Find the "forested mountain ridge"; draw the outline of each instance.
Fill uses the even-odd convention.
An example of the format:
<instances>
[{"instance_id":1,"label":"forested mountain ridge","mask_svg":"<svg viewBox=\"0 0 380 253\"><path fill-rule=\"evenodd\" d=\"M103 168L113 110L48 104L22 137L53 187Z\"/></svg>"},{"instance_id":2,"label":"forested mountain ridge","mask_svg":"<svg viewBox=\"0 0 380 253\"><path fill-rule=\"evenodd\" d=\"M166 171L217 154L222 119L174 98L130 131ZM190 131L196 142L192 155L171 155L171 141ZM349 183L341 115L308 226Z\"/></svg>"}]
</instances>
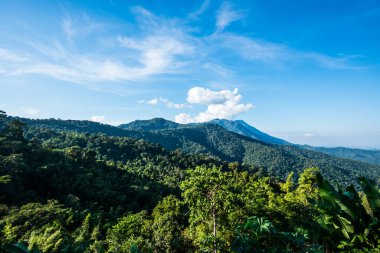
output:
<instances>
[{"instance_id":1,"label":"forested mountain ridge","mask_svg":"<svg viewBox=\"0 0 380 253\"><path fill-rule=\"evenodd\" d=\"M61 131L49 130L49 122L44 121L45 127L27 126L19 121L5 118L5 114L0 111L0 252L23 253L94 252L123 253L131 252L231 252L235 253L252 252L378 252L380 236L380 191L373 181L363 178L358 181L362 193L358 193L353 186L335 188L321 176L317 168L309 168L303 171L295 181L291 172L285 181L259 174L254 168L236 163L227 163L202 155L186 155L176 151L168 151L159 145L128 137L112 136L100 133L90 133L68 130L68 128L86 129L87 122L70 122L68 127L66 122L54 121L55 127L66 125ZM223 129L223 138L240 136L215 125L176 129L176 138L180 139L193 131L210 136L209 145L217 145L220 140L206 132ZM98 131L102 125L94 124ZM147 130L147 134L157 134ZM243 137L247 141L252 139Z\"/></svg>"},{"instance_id":2,"label":"forested mountain ridge","mask_svg":"<svg viewBox=\"0 0 380 253\"><path fill-rule=\"evenodd\" d=\"M143 132L140 136L134 136L152 142L158 143L169 149L179 149L184 152L191 153L208 154L226 161L236 161L263 169L273 175L284 179L293 170L297 175L306 168L311 167L316 167L321 168L321 173L329 179L338 181L343 184L351 183L353 178L357 178L360 175L375 179L380 178L380 166L373 165L351 160L338 158L321 153L302 149L295 146L278 145L274 145L254 140L250 138L228 131L222 127L212 124L204 124L188 127L173 129Z\"/></svg>"},{"instance_id":3,"label":"forested mountain ridge","mask_svg":"<svg viewBox=\"0 0 380 253\"><path fill-rule=\"evenodd\" d=\"M292 144L286 141L269 135L261 131L246 123L245 121L241 120L231 120L219 119L215 119L210 121L210 123L218 124L219 125L225 128L230 131L258 140L264 142L272 144L287 145Z\"/></svg>"},{"instance_id":4,"label":"forested mountain ridge","mask_svg":"<svg viewBox=\"0 0 380 253\"><path fill-rule=\"evenodd\" d=\"M130 130L141 130L145 131L184 128L190 127L196 125L202 125L211 123L219 125L230 131L249 137L253 139L272 144L285 145L294 145L304 149L315 151L342 158L350 159L373 164L380 165L380 151L376 150L368 150L339 147L335 148L315 147L304 145L297 145L281 139L272 136L260 131L242 120L235 120L215 119L206 123L180 124L160 118L148 120L137 120L127 124L120 125L119 127Z\"/></svg>"},{"instance_id":5,"label":"forested mountain ridge","mask_svg":"<svg viewBox=\"0 0 380 253\"><path fill-rule=\"evenodd\" d=\"M120 128L130 130L151 131L151 130L172 129L181 127L186 125L179 124L162 118L152 118L154 119L146 120L136 120L126 124L123 124L119 125Z\"/></svg>"},{"instance_id":6,"label":"forested mountain ridge","mask_svg":"<svg viewBox=\"0 0 380 253\"><path fill-rule=\"evenodd\" d=\"M74 131L90 133L101 133L113 136L121 136L144 140L152 143L156 143L170 150L177 150L189 154L205 154L223 161L234 162L236 161L263 170L263 172L285 179L290 172L294 171L297 177L305 168L312 167L316 167L320 168L323 175L330 180L335 180L345 185L353 183L358 176L364 176L377 180L380 176L380 166L373 165L346 159L342 159L321 153L307 150L295 146L279 145L274 145L259 141L231 132L220 126L210 123L183 125L161 119L153 121L134 121L139 130L127 130L107 125L89 121L59 120L52 119L48 120L41 120L19 119L28 125L39 128L46 128L61 131ZM141 131L147 123L150 129L160 129L158 130ZM170 125L170 129L162 129L162 127Z\"/></svg>"},{"instance_id":7,"label":"forested mountain ridge","mask_svg":"<svg viewBox=\"0 0 380 253\"><path fill-rule=\"evenodd\" d=\"M354 160L373 164L380 165L380 150L369 150L359 149L340 147L333 148L319 147L315 147L307 145L297 145L293 144L281 139L268 135L260 131L241 120L224 120L217 119L210 122L218 124L228 129L227 130L260 140L268 143L284 145L293 145L309 150L315 151L342 158L350 159Z\"/></svg>"}]
</instances>

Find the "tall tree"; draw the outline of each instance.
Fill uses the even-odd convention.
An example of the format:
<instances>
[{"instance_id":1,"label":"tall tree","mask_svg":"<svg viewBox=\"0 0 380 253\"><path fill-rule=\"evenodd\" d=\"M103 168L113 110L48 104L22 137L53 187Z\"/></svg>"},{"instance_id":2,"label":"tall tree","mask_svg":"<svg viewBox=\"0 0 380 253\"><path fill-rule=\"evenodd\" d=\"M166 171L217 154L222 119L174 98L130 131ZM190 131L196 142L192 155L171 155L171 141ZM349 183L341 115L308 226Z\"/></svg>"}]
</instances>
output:
<instances>
[{"instance_id":1,"label":"tall tree","mask_svg":"<svg viewBox=\"0 0 380 253\"><path fill-rule=\"evenodd\" d=\"M211 250L215 253L219 250L218 249L223 247L223 235L218 232L223 230L223 229L230 203L232 203L233 198L230 191L228 190L230 179L232 179L231 173L225 172L221 172L220 168L215 167L209 168L200 166L188 171L188 177L180 186L183 192L184 201L188 204L190 211L190 216L189 220L190 224L190 232L197 245L206 250Z\"/></svg>"}]
</instances>

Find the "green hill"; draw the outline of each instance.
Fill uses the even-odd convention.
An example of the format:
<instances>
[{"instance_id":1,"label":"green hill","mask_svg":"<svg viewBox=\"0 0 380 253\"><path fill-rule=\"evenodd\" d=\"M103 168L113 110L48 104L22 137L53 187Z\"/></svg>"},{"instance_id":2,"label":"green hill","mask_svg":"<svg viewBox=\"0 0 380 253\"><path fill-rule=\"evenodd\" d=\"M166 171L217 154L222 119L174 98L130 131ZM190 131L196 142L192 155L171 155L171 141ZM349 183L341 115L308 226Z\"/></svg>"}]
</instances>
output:
<instances>
[{"instance_id":1,"label":"green hill","mask_svg":"<svg viewBox=\"0 0 380 253\"><path fill-rule=\"evenodd\" d=\"M363 162L380 165L380 151L376 150L369 150L357 149L341 147L333 148L319 147L315 147L307 145L296 145L304 149L315 151L342 158L350 159ZM210 122L220 125L228 130L254 139L273 144L288 145L295 145L284 140L266 134L251 126L245 122L241 120L235 120L215 119Z\"/></svg>"},{"instance_id":2,"label":"green hill","mask_svg":"<svg viewBox=\"0 0 380 253\"><path fill-rule=\"evenodd\" d=\"M140 130L147 131L154 130L169 129L173 129L178 128L183 126L185 125L180 124L160 118L153 118L155 119L147 120L136 120L126 124L121 124L119 127L123 129L132 130Z\"/></svg>"},{"instance_id":3,"label":"green hill","mask_svg":"<svg viewBox=\"0 0 380 253\"><path fill-rule=\"evenodd\" d=\"M311 167L316 167L320 168L323 175L330 180L335 180L345 185L354 182L358 176L365 176L377 180L380 176L380 166L373 165L347 159L338 158L318 152L307 150L294 146L278 145L274 145L259 141L253 139L242 135L231 132L220 126L210 123L191 125L180 125L182 127L172 128L176 123L171 124L166 121L159 120L161 126L169 125L171 128L165 129L145 131L144 124L147 124L149 129L156 129L155 122L149 121L140 121L138 125L138 130L125 129L88 121L40 120L20 119L31 127L38 128L47 128L62 131L74 131L92 133L101 133L112 136L121 136L144 140L152 143L156 143L170 150L179 150L185 153L192 154L206 154L222 161L235 162L235 161L254 167L275 176L285 179L290 172L294 171L297 175L306 168Z\"/></svg>"},{"instance_id":4,"label":"green hill","mask_svg":"<svg viewBox=\"0 0 380 253\"><path fill-rule=\"evenodd\" d=\"M86 121L38 120L21 119L29 126L6 117L5 113L0 111L0 252L185 252L249 252L339 252L343 248L348 252L378 252L380 201L379 190L375 182L362 178L358 181L359 194L353 186L335 188L319 174L316 168L305 169L296 181L290 173L286 181L263 175L250 166L243 166L236 163L227 163L220 160L239 161L247 164L262 163L262 167L274 174L285 174L316 162L324 174L343 182L354 182L355 173L376 177L376 168L362 163L353 164L351 160L334 159L330 156L294 147L271 145L228 131L220 126L209 124L196 125L164 130L144 131L121 130L114 127ZM205 153L210 155L197 155L168 150L147 140L156 140L171 149L179 149L191 153ZM114 133L136 137L110 136ZM364 238L357 241L351 238Z\"/></svg>"}]
</instances>

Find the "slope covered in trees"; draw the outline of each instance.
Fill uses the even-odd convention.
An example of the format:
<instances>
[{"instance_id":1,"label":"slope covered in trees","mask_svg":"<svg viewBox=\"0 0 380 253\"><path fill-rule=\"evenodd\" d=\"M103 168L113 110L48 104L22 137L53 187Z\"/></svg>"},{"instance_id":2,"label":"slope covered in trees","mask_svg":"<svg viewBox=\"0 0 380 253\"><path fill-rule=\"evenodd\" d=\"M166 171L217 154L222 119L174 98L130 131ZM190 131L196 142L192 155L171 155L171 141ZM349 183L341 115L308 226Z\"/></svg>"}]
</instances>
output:
<instances>
[{"instance_id":1,"label":"slope covered in trees","mask_svg":"<svg viewBox=\"0 0 380 253\"><path fill-rule=\"evenodd\" d=\"M205 124L184 128L153 131L140 133L137 137L149 141L158 143L169 149L178 149L188 153L205 153L226 161L236 161L262 169L272 175L283 178L293 170L297 175L306 168L311 167L317 167L321 168L321 173L330 180L335 180L343 184L353 183L353 179L361 175L374 179L380 178L380 166L373 165L346 159L338 158L321 153L302 149L295 146L272 145L233 133L219 126L211 124Z\"/></svg>"},{"instance_id":2,"label":"slope covered in trees","mask_svg":"<svg viewBox=\"0 0 380 253\"><path fill-rule=\"evenodd\" d=\"M198 154L211 156L218 160L230 162L238 162L259 169L265 174L269 173L271 175L285 179L286 175L294 170L296 178L305 168L312 167L316 167L321 168L321 173L330 180L339 182L344 185L355 183L355 178L362 176L376 180L380 177L380 166L365 163L351 160L338 158L318 152L303 149L296 146L278 145L273 145L259 141L231 132L220 126L213 124L181 125L161 119L150 121L137 121L128 127L130 130L125 130L115 127L89 121L84 121L42 120L38 120L20 119L30 127L26 135L29 139L29 133L33 128L40 129L42 128L60 131L75 131L89 133L101 133L112 136L126 136L137 139L141 139L152 143L156 143L172 151L177 150L187 154ZM144 130L144 125L148 125L147 129L155 129L150 131ZM137 126L137 130L132 130L133 126ZM168 125L170 129L161 129Z\"/></svg>"},{"instance_id":3,"label":"slope covered in trees","mask_svg":"<svg viewBox=\"0 0 380 253\"><path fill-rule=\"evenodd\" d=\"M360 177L361 194L351 186L344 190L332 187L314 168L306 169L296 181L291 173L284 182L271 177L260 176L237 163L222 163L205 156L190 156L168 151L157 145L129 138L66 131L58 132L46 129L28 129L28 139L24 138L23 124L17 121L3 122L4 113L0 116L0 252L30 252L25 247L35 252L227 252L379 252L379 242L380 194L375 182Z\"/></svg>"}]
</instances>

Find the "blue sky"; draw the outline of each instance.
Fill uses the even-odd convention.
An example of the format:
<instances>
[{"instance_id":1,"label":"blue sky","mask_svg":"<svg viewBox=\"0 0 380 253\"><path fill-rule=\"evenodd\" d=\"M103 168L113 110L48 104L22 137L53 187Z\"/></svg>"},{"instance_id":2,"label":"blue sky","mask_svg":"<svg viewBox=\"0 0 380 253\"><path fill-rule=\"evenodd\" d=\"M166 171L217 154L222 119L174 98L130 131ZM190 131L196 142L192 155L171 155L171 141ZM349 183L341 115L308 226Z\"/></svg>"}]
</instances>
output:
<instances>
[{"instance_id":1,"label":"blue sky","mask_svg":"<svg viewBox=\"0 0 380 253\"><path fill-rule=\"evenodd\" d=\"M261 130L295 143L323 146L342 146L366 148L380 148L380 1L275 0L227 1L206 0L202 1L96 1L34 1L2 0L0 6L0 107L9 114L33 118L90 119L115 125L138 119L162 117L179 122L202 122L215 118L242 119Z\"/></svg>"}]
</instances>

